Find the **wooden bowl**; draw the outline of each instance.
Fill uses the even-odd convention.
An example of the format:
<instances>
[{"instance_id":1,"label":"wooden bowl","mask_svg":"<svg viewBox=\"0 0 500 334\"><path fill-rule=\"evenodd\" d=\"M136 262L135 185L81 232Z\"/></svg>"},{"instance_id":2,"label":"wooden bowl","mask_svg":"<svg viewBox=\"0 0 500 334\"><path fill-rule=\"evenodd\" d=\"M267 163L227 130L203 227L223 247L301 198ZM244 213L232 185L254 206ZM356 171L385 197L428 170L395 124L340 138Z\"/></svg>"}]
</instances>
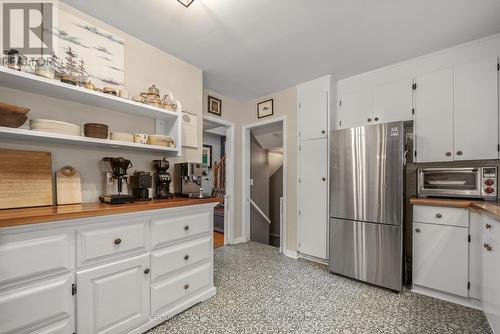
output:
<instances>
[{"instance_id":1,"label":"wooden bowl","mask_svg":"<svg viewBox=\"0 0 500 334\"><path fill-rule=\"evenodd\" d=\"M12 113L25 115L31 110L28 108L26 108L14 105L4 103L0 102L0 114L4 114L5 113L9 114Z\"/></svg>"},{"instance_id":2,"label":"wooden bowl","mask_svg":"<svg viewBox=\"0 0 500 334\"><path fill-rule=\"evenodd\" d=\"M29 118L25 115L17 113L0 113L0 126L15 128L17 128L24 124L27 120Z\"/></svg>"}]
</instances>

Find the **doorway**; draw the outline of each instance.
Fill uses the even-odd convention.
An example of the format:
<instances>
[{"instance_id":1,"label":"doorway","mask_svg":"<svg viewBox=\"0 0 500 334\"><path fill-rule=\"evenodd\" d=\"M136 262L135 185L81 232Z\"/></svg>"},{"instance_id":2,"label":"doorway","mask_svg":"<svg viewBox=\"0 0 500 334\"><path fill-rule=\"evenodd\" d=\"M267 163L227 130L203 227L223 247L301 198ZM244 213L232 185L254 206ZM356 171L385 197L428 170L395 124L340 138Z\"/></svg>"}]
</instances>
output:
<instances>
[{"instance_id":1,"label":"doorway","mask_svg":"<svg viewBox=\"0 0 500 334\"><path fill-rule=\"evenodd\" d=\"M286 154L286 116L260 121L242 127L242 205L243 209L242 215L244 236L244 240L250 240L278 247L281 253L285 245L286 227L285 213L287 177Z\"/></svg>"},{"instance_id":2,"label":"doorway","mask_svg":"<svg viewBox=\"0 0 500 334\"><path fill-rule=\"evenodd\" d=\"M221 199L221 203L214 208L213 227L214 248L220 247L232 242L231 222L234 220L234 205L233 201L234 193L234 124L230 122L212 116L204 115L203 122L203 160L208 168L209 190L212 195Z\"/></svg>"}]
</instances>

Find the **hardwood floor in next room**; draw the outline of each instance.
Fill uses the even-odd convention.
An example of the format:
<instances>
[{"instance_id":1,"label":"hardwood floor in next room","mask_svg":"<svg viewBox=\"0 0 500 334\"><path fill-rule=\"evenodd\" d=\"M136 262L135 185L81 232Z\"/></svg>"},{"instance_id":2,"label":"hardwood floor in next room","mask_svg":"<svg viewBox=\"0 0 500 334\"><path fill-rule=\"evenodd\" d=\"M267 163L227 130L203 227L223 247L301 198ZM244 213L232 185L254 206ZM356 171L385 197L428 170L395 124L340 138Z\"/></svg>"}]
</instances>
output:
<instances>
[{"instance_id":1,"label":"hardwood floor in next room","mask_svg":"<svg viewBox=\"0 0 500 334\"><path fill-rule=\"evenodd\" d=\"M214 248L218 248L224 246L224 234L219 232L215 232L215 230L213 234L214 242Z\"/></svg>"}]
</instances>

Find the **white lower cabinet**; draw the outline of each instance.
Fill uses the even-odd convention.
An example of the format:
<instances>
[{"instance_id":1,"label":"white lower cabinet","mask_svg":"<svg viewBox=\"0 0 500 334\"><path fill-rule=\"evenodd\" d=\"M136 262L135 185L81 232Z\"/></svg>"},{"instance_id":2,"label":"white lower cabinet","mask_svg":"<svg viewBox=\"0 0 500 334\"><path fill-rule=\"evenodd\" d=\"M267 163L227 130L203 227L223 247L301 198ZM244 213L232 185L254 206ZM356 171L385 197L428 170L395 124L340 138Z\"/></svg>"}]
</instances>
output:
<instances>
[{"instance_id":1,"label":"white lower cabinet","mask_svg":"<svg viewBox=\"0 0 500 334\"><path fill-rule=\"evenodd\" d=\"M149 306L150 302L149 285L149 255L143 255L133 258L122 260L76 273L76 279L78 291L77 302L77 333L83 333L108 334L123 333L149 321Z\"/></svg>"},{"instance_id":2,"label":"white lower cabinet","mask_svg":"<svg viewBox=\"0 0 500 334\"><path fill-rule=\"evenodd\" d=\"M20 286L0 293L0 333L4 334L15 334L28 333L37 329L42 330L50 324L56 321L62 321L68 325L61 328L65 330L64 333L73 333L74 317L74 299L71 293L73 281L73 274L67 274L60 277L42 280L38 282ZM48 333L52 333L49 329Z\"/></svg>"},{"instance_id":3,"label":"white lower cabinet","mask_svg":"<svg viewBox=\"0 0 500 334\"><path fill-rule=\"evenodd\" d=\"M500 222L492 219L487 216L483 215L483 221L482 225L483 231L483 268L482 295L483 309L487 317L489 322L495 333L500 333L500 286L499 282L500 274Z\"/></svg>"},{"instance_id":4,"label":"white lower cabinet","mask_svg":"<svg viewBox=\"0 0 500 334\"><path fill-rule=\"evenodd\" d=\"M15 227L0 228L0 334L109 334L142 333L188 308L214 295L216 290L213 284L213 238L211 232L213 228L213 203L186 207L163 209L144 212L30 225Z\"/></svg>"},{"instance_id":5,"label":"white lower cabinet","mask_svg":"<svg viewBox=\"0 0 500 334\"><path fill-rule=\"evenodd\" d=\"M413 223L413 283L417 285L445 292L464 297L468 296L468 228L442 225L423 223Z\"/></svg>"}]
</instances>

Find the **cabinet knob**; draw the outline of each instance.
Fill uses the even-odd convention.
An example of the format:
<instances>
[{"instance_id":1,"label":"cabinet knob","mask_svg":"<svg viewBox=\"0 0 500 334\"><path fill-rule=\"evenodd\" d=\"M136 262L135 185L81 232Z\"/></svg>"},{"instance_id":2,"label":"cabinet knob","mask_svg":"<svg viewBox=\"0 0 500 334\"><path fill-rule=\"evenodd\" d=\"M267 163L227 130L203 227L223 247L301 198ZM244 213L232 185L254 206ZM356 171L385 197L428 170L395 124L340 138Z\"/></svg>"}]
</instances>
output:
<instances>
[{"instance_id":1,"label":"cabinet knob","mask_svg":"<svg viewBox=\"0 0 500 334\"><path fill-rule=\"evenodd\" d=\"M326 181L326 177L322 177L322 181Z\"/></svg>"},{"instance_id":2,"label":"cabinet knob","mask_svg":"<svg viewBox=\"0 0 500 334\"><path fill-rule=\"evenodd\" d=\"M493 251L492 250L492 248L489 244L485 243L484 243L483 247L489 252Z\"/></svg>"},{"instance_id":3,"label":"cabinet knob","mask_svg":"<svg viewBox=\"0 0 500 334\"><path fill-rule=\"evenodd\" d=\"M436 218L440 219L441 217L442 219L442 214L438 213L437 215L436 213Z\"/></svg>"},{"instance_id":4,"label":"cabinet knob","mask_svg":"<svg viewBox=\"0 0 500 334\"><path fill-rule=\"evenodd\" d=\"M491 224L487 224L485 225L486 229L491 229L492 227L492 225Z\"/></svg>"},{"instance_id":5,"label":"cabinet knob","mask_svg":"<svg viewBox=\"0 0 500 334\"><path fill-rule=\"evenodd\" d=\"M148 268L147 267L144 271L144 275L145 273L146 275L150 273L150 269Z\"/></svg>"},{"instance_id":6,"label":"cabinet knob","mask_svg":"<svg viewBox=\"0 0 500 334\"><path fill-rule=\"evenodd\" d=\"M117 245L121 244L122 240L119 238L118 238L114 240L114 244Z\"/></svg>"},{"instance_id":7,"label":"cabinet knob","mask_svg":"<svg viewBox=\"0 0 500 334\"><path fill-rule=\"evenodd\" d=\"M456 154L460 156L464 153L461 151L457 151L457 153Z\"/></svg>"},{"instance_id":8,"label":"cabinet knob","mask_svg":"<svg viewBox=\"0 0 500 334\"><path fill-rule=\"evenodd\" d=\"M446 152L446 156L448 156L448 157L452 155L452 153L450 152Z\"/></svg>"},{"instance_id":9,"label":"cabinet knob","mask_svg":"<svg viewBox=\"0 0 500 334\"><path fill-rule=\"evenodd\" d=\"M416 233L420 233L421 231L421 229L420 228L416 228L415 231Z\"/></svg>"},{"instance_id":10,"label":"cabinet knob","mask_svg":"<svg viewBox=\"0 0 500 334\"><path fill-rule=\"evenodd\" d=\"M322 134L325 134L327 132L324 130L322 130Z\"/></svg>"},{"instance_id":11,"label":"cabinet knob","mask_svg":"<svg viewBox=\"0 0 500 334\"><path fill-rule=\"evenodd\" d=\"M184 287L185 290L189 289L189 284L185 284Z\"/></svg>"},{"instance_id":12,"label":"cabinet knob","mask_svg":"<svg viewBox=\"0 0 500 334\"><path fill-rule=\"evenodd\" d=\"M189 226L187 224L185 227L184 225L184 230L187 231L189 230Z\"/></svg>"},{"instance_id":13,"label":"cabinet knob","mask_svg":"<svg viewBox=\"0 0 500 334\"><path fill-rule=\"evenodd\" d=\"M186 261L189 259L189 255L185 255L184 257L184 261L185 259Z\"/></svg>"},{"instance_id":14,"label":"cabinet knob","mask_svg":"<svg viewBox=\"0 0 500 334\"><path fill-rule=\"evenodd\" d=\"M367 121L370 122L373 120L370 118L368 118Z\"/></svg>"},{"instance_id":15,"label":"cabinet knob","mask_svg":"<svg viewBox=\"0 0 500 334\"><path fill-rule=\"evenodd\" d=\"M379 118L377 117L374 118L375 121L379 121Z\"/></svg>"}]
</instances>

